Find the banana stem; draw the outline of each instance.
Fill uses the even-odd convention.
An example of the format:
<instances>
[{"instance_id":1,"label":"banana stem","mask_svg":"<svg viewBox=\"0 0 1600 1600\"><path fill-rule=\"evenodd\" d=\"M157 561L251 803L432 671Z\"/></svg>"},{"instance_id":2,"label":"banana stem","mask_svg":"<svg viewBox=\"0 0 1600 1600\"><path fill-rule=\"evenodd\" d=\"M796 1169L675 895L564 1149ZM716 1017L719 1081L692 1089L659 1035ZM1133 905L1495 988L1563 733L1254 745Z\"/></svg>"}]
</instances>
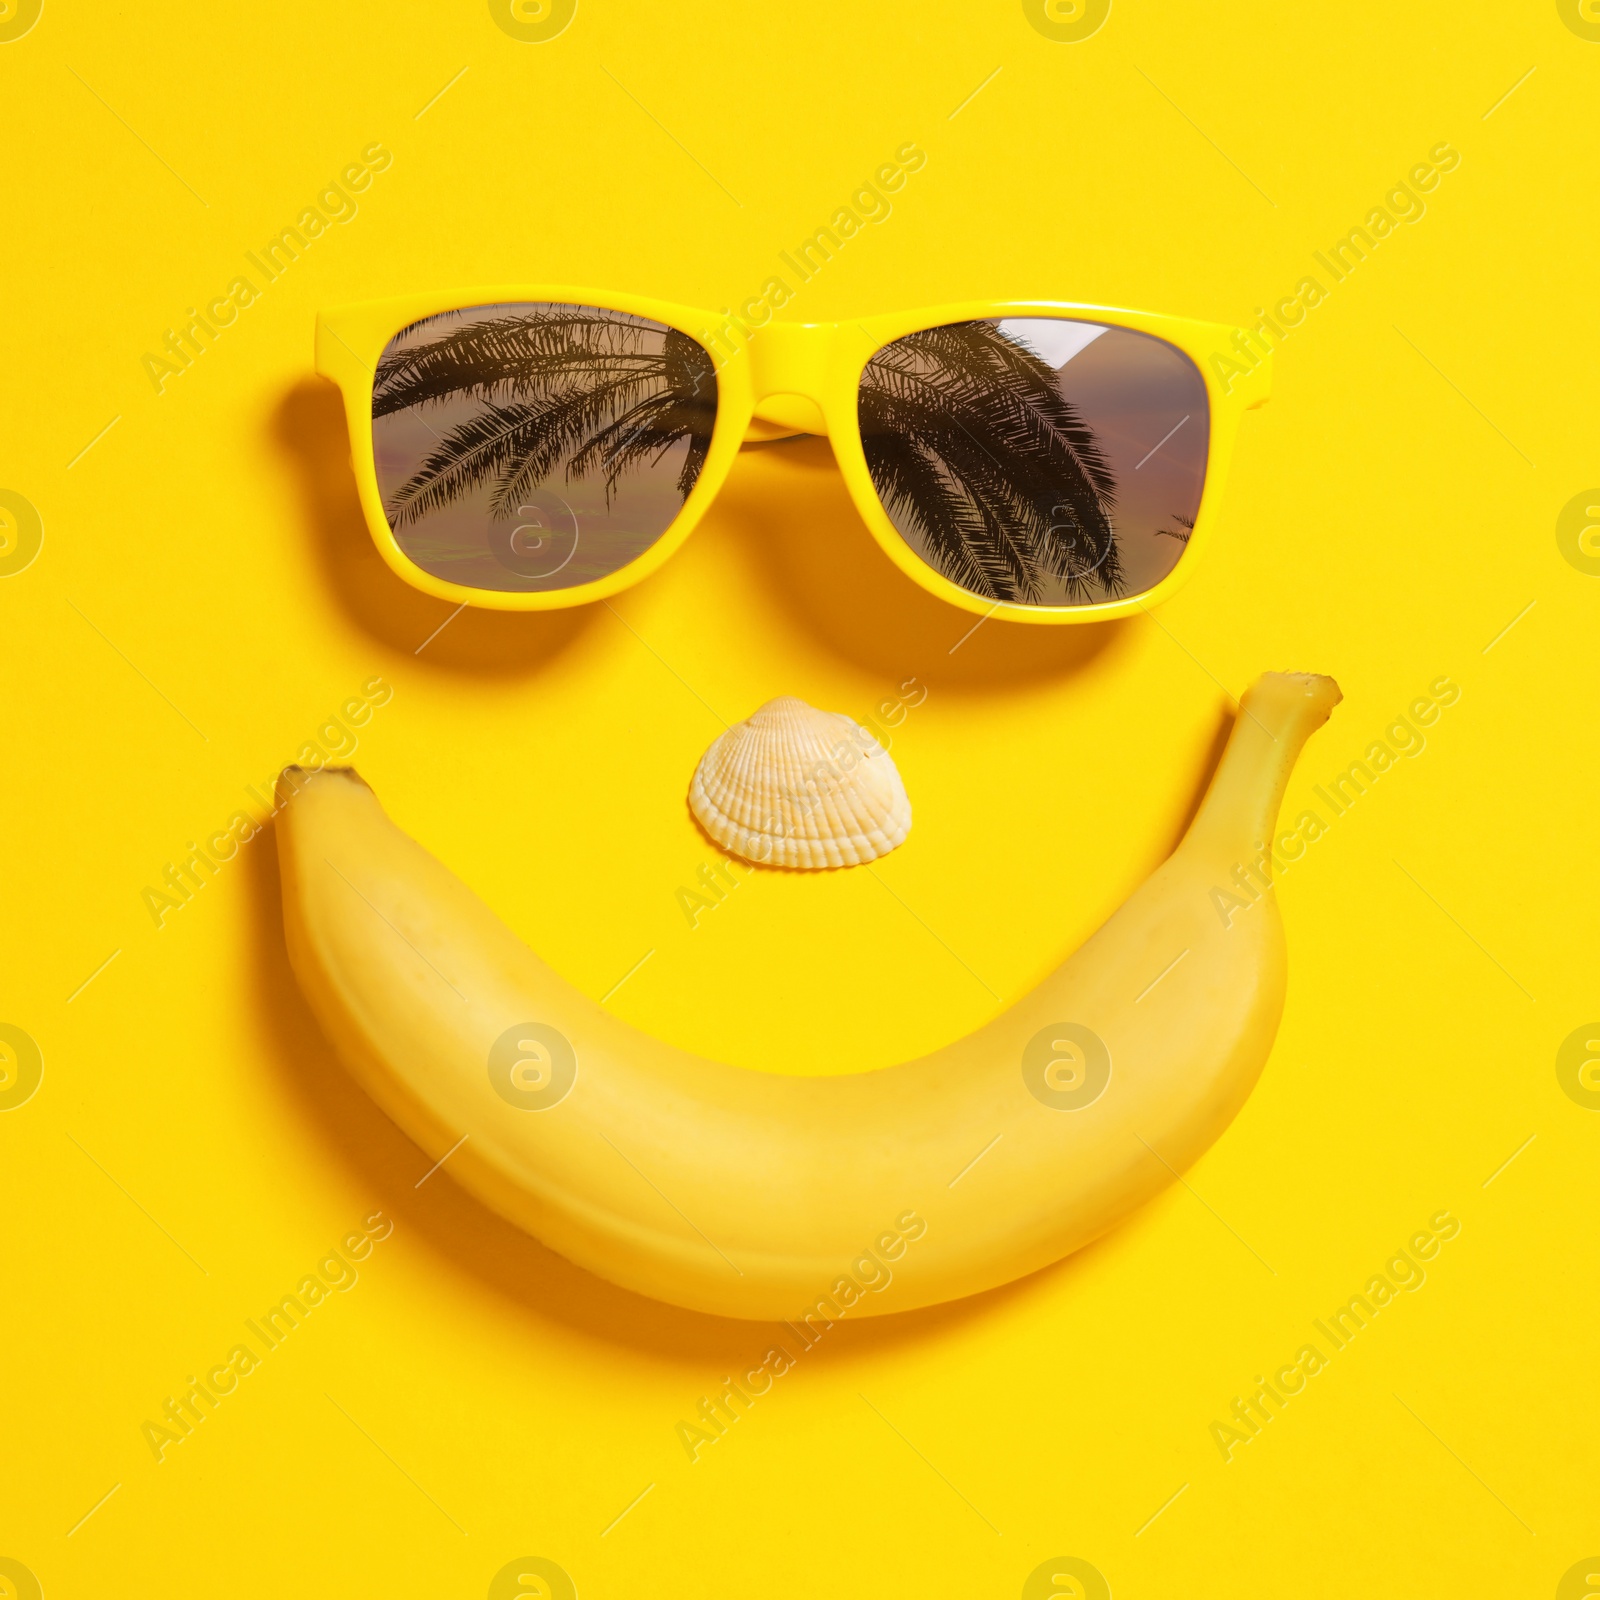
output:
<instances>
[{"instance_id":1,"label":"banana stem","mask_svg":"<svg viewBox=\"0 0 1600 1600\"><path fill-rule=\"evenodd\" d=\"M1267 673L1260 678L1242 696L1238 717L1212 782L1180 849L1222 853L1240 860L1254 860L1270 840L1289 776L1307 739L1322 725L1343 696L1333 678L1314 674ZM1271 856L1267 850L1261 870L1269 877Z\"/></svg>"}]
</instances>

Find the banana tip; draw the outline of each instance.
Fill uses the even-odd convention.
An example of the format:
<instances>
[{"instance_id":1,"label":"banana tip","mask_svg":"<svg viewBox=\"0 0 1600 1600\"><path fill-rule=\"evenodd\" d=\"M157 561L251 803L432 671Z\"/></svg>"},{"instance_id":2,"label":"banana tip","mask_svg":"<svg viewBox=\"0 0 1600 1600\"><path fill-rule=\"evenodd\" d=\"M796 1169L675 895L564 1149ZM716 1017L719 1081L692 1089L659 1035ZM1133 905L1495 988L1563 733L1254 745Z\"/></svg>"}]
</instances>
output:
<instances>
[{"instance_id":1,"label":"banana tip","mask_svg":"<svg viewBox=\"0 0 1600 1600\"><path fill-rule=\"evenodd\" d=\"M1265 672L1246 693L1252 696L1281 698L1287 690L1290 697L1317 701L1324 713L1329 712L1342 701L1343 695L1335 679L1328 675L1301 671Z\"/></svg>"},{"instance_id":2,"label":"banana tip","mask_svg":"<svg viewBox=\"0 0 1600 1600\"><path fill-rule=\"evenodd\" d=\"M1342 701L1342 692L1336 680L1329 675L1296 671L1282 675L1302 685L1307 697L1319 697L1325 700L1330 709Z\"/></svg>"},{"instance_id":3,"label":"banana tip","mask_svg":"<svg viewBox=\"0 0 1600 1600\"><path fill-rule=\"evenodd\" d=\"M275 786L275 798L279 806L285 805L318 781L337 778L348 780L366 789L370 788L354 767L327 767L311 769L296 765L291 765L282 769Z\"/></svg>"}]
</instances>

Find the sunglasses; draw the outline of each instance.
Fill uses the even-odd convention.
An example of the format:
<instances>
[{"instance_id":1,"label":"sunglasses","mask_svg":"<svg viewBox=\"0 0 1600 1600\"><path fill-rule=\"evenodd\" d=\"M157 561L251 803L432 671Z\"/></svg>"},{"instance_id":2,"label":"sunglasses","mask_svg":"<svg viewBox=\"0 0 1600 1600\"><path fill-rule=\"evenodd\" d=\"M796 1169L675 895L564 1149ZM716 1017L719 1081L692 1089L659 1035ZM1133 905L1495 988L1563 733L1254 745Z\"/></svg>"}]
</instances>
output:
<instances>
[{"instance_id":1,"label":"sunglasses","mask_svg":"<svg viewBox=\"0 0 1600 1600\"><path fill-rule=\"evenodd\" d=\"M537 287L406 298L327 311L318 316L317 368L343 391L363 507L381 554L402 579L440 598L498 609L537 610L595 602L647 577L673 554L711 504L742 445L826 433L857 510L885 554L914 583L967 611L1031 622L1104 621L1163 600L1188 573L1213 520L1240 413L1269 397L1270 356L1238 360L1249 339L1231 326L1057 302L978 302L836 323L775 322L765 301L745 302L742 317L587 289Z\"/></svg>"}]
</instances>

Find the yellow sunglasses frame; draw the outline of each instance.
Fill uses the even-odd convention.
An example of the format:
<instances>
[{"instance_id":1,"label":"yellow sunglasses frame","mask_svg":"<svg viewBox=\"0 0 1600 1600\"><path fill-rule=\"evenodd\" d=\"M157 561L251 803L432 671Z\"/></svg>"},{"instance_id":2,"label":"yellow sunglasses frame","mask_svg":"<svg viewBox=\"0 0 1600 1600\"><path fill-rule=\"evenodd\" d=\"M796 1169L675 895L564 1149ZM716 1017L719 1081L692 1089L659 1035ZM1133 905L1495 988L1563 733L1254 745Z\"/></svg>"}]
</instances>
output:
<instances>
[{"instance_id":1,"label":"yellow sunglasses frame","mask_svg":"<svg viewBox=\"0 0 1600 1600\"><path fill-rule=\"evenodd\" d=\"M754 327L721 314L637 295L566 285L501 286L416 295L324 310L317 318L316 369L343 392L359 494L374 539L386 563L401 579L440 599L496 610L535 611L570 607L606 598L649 577L681 547L722 487L746 438L816 431L804 424L819 414L853 502L879 547L901 572L926 591L970 613L1028 623L1084 623L1120 618L1162 602L1186 579L1209 539L1229 467L1240 415L1270 398L1271 357L1243 331L1227 325L1071 302L1034 300L969 301L832 323L769 321ZM900 337L947 323L1026 316L1090 320L1155 336L1185 352L1202 375L1210 407L1208 457L1202 498L1184 556L1156 586L1137 595L1077 606L1042 606L986 599L962 589L920 558L893 524L874 489L859 433L857 398L861 372L874 353ZM703 471L677 517L651 547L613 574L573 588L530 592L494 591L459 585L423 570L401 550L385 513L376 475L371 410L376 366L391 338L422 318L453 310L521 302L549 302L598 306L663 323L699 342L716 362L719 406ZM1213 357L1222 355L1237 372L1224 385ZM1255 356L1253 368L1239 359L1244 350Z\"/></svg>"}]
</instances>

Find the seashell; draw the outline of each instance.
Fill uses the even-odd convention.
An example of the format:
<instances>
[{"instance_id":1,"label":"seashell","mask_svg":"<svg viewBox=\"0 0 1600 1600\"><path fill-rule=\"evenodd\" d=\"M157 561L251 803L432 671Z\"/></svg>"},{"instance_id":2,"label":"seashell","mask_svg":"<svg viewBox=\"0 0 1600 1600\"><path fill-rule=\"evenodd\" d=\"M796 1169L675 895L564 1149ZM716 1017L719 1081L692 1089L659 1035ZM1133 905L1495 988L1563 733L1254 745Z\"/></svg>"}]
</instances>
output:
<instances>
[{"instance_id":1,"label":"seashell","mask_svg":"<svg viewBox=\"0 0 1600 1600\"><path fill-rule=\"evenodd\" d=\"M711 838L730 853L760 864L816 869L868 863L896 848L908 835L912 818L904 786L892 759L873 734L845 715L816 709L796 697L775 698L713 741L697 765L689 796L690 809Z\"/></svg>"}]
</instances>

